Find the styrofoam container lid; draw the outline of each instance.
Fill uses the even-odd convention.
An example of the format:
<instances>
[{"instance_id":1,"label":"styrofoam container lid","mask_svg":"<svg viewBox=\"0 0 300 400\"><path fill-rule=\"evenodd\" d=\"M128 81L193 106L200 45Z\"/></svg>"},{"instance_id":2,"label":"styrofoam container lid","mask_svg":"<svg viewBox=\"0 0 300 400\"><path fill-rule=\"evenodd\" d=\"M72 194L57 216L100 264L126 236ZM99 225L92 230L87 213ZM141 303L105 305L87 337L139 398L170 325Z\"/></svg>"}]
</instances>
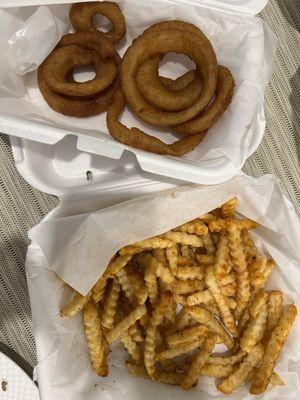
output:
<instances>
[{"instance_id":1,"label":"styrofoam container lid","mask_svg":"<svg viewBox=\"0 0 300 400\"><path fill-rule=\"evenodd\" d=\"M272 34L254 15L264 7L268 0L155 0L150 3L138 1L141 18L152 18L152 23L161 18L173 18L167 12L173 4L177 18L181 17L179 5L185 3L184 10L190 6L192 11L197 10L199 15L217 12L214 24L217 29L218 23L222 28L230 32L232 20L238 26L241 34L245 34L241 41L250 43L251 50L258 53L257 69L251 77L251 66L246 65L242 68L247 75L257 83L257 87L250 82L248 87L243 87L244 80L242 76L237 84L235 102L247 131L247 135L240 137L241 144L235 144L237 151L233 150L233 161L230 151L226 156L226 146L230 147L234 141L232 137L221 139L225 143L225 154L214 148L210 151L209 156L203 156L199 161L194 157L168 157L150 153L118 143L108 135L92 129L82 129L80 119L76 119L77 128L73 127L71 122L63 123L64 118L69 118L53 112L51 118L43 118L43 114L39 115L36 108L32 110L27 97L25 104L19 98L8 106L10 112L3 112L3 103L12 100L1 97L1 81L0 85L0 131L22 140L11 139L18 155L25 151L27 158L30 153L30 165L42 163L44 149L49 149L47 156L47 173L43 174L37 169L28 168L27 159L21 161L18 157L18 164L26 178L34 186L46 192L62 196L90 190L95 181L91 181L83 186L74 179L70 179L67 171L60 171L60 177L67 174L67 181L57 179L57 159L50 160L54 153L59 153L61 165L71 163L68 148L65 144L73 137L72 142L74 149L80 156L80 160L94 160L98 170L106 171L106 165L117 166L129 157L139 174L156 181L191 182L203 184L217 184L227 180L239 173L246 158L256 150L263 136L265 125L263 109L263 90L271 72L275 47ZM70 0L3 0L0 5L0 26L6 12L2 8L17 6L15 15L19 16L23 6L29 6L45 4L64 4L75 3ZM259 105L253 117L245 102L240 101L243 96L251 96L256 99ZM217 129L227 131L230 127L230 118L221 121ZM233 74L238 74L237 60L231 60L232 65L226 64L221 55L221 62L233 69ZM136 9L137 0L119 1L125 7L132 3L131 9ZM137 17L127 13L129 32L132 26ZM149 6L159 10L156 14L149 17ZM250 57L253 61L253 54L245 47L245 57ZM218 53L223 44L218 42L213 43ZM96 126L104 126L105 115ZM32 86L34 75L30 75L27 79ZM29 118L21 116L28 109ZM134 34L143 30L141 25ZM245 150L238 150L239 146L245 146ZM33 106L40 101L34 98ZM32 15L34 9L25 15ZM231 21L227 26L226 17ZM238 117L236 122L239 127L240 121ZM160 15L161 10L167 15ZM84 174L80 174L81 178L85 179ZM196 16L192 22L197 23ZM209 22L203 30L208 29ZM36 149L28 151L28 147Z\"/></svg>"}]
</instances>

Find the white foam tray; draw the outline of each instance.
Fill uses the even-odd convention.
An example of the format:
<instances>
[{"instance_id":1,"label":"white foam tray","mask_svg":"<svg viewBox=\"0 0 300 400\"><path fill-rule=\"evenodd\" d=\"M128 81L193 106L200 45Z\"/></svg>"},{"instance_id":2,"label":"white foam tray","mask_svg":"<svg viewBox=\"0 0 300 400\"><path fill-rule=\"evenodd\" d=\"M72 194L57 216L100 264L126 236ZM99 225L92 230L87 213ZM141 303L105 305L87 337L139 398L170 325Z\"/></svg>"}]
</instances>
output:
<instances>
[{"instance_id":1,"label":"white foam tray","mask_svg":"<svg viewBox=\"0 0 300 400\"><path fill-rule=\"evenodd\" d=\"M0 131L15 137L25 139L24 143L31 141L37 142L36 146L40 146L40 152L44 151L46 145L55 147L54 153L60 152L60 157L68 162L68 150L65 144L69 140L69 136L73 136L72 143L78 150L88 154L98 155L96 163L99 169L102 164L104 172L107 165L119 165L125 159L131 157L133 163L139 166L140 173L143 171L157 176L151 175L151 179L159 180L158 176L162 176L178 180L206 184L216 184L228 180L239 172L246 158L254 152L261 141L264 129L264 115L257 115L257 120L253 125L247 149L247 153L240 164L231 162L226 156L217 153L212 157L206 157L198 162L184 158L165 157L122 145L108 136L104 138L93 132L83 132L79 130L63 128L50 122L40 121L16 117L2 112L0 107ZM168 4L185 3L185 7L196 4L209 9L236 15L253 16L265 6L267 0L163 0ZM54 4L73 3L73 0L1 0L0 8L28 6L39 4ZM42 190L50 192L48 180L41 181L41 176L37 184ZM64 194L70 189L62 182L54 193ZM54 180L54 176L46 179ZM88 159L87 155L80 157ZM54 160L55 166L58 163ZM28 179L32 181L29 175ZM130 152L131 156L126 153Z\"/></svg>"}]
</instances>

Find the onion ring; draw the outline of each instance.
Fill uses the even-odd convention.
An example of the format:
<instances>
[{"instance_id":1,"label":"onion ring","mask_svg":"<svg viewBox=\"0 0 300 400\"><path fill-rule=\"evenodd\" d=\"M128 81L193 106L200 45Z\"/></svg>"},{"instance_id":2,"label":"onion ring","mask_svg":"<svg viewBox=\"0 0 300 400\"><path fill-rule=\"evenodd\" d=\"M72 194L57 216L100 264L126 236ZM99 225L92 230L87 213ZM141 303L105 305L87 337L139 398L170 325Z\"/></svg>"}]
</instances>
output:
<instances>
[{"instance_id":1,"label":"onion ring","mask_svg":"<svg viewBox=\"0 0 300 400\"><path fill-rule=\"evenodd\" d=\"M195 35L189 31L174 29L163 30L156 31L149 31L138 38L133 43L127 50L123 58L121 66L121 85L127 101L139 117L146 122L156 126L173 126L187 121L193 118L207 106L213 97L216 89L217 81L217 63L214 51L208 39L203 34L203 37L197 36L195 41ZM194 60L203 80L203 85L200 96L194 104L186 110L178 112L172 112L160 111L151 106L143 97L139 90L135 79L139 66L148 59L154 56L168 52L173 52L182 53L188 56Z\"/></svg>"},{"instance_id":2,"label":"onion ring","mask_svg":"<svg viewBox=\"0 0 300 400\"><path fill-rule=\"evenodd\" d=\"M178 126L172 127L175 132L185 134L194 134L209 129L223 113L226 110L232 99L235 83L234 79L229 69L223 66L219 66L218 69L219 73L219 77L216 92L216 97L212 103L205 111L195 118Z\"/></svg>"},{"instance_id":3,"label":"onion ring","mask_svg":"<svg viewBox=\"0 0 300 400\"><path fill-rule=\"evenodd\" d=\"M160 77L160 78L163 83L169 90L176 91L182 90L192 83L193 83L196 77L196 72L195 70L191 70L186 72L186 73L174 80L166 77Z\"/></svg>"},{"instance_id":4,"label":"onion ring","mask_svg":"<svg viewBox=\"0 0 300 400\"><path fill-rule=\"evenodd\" d=\"M93 17L97 14L102 15L109 19L112 24L112 29L107 32L102 34L106 39L115 44L119 42L126 34L126 26L125 19L119 7L116 3L109 2L103 1L105 2L101 2L77 3L72 5L70 12L70 20L73 26L76 31L98 31L93 24Z\"/></svg>"},{"instance_id":5,"label":"onion ring","mask_svg":"<svg viewBox=\"0 0 300 400\"><path fill-rule=\"evenodd\" d=\"M148 134L135 127L131 128L128 128L122 124L119 120L120 115L126 104L126 100L120 88L115 93L113 102L108 109L107 114L107 118L106 120L108 129L112 137L123 144L155 153L163 155L177 156L181 156L193 150L203 139L205 135L205 131L194 135L190 135L180 139L172 144L166 144L159 139Z\"/></svg>"},{"instance_id":6,"label":"onion ring","mask_svg":"<svg viewBox=\"0 0 300 400\"><path fill-rule=\"evenodd\" d=\"M48 86L44 78L43 71L43 65L41 65L38 70L38 82L40 90L45 100L51 108L57 112L70 116L81 118L97 115L104 111L106 111L112 102L114 94L119 86L119 73L113 83L104 91L93 98L86 98L88 99L64 96L51 90ZM115 60L118 71L119 71L121 61L119 56L116 53ZM68 77L71 82L73 78Z\"/></svg>"},{"instance_id":7,"label":"onion ring","mask_svg":"<svg viewBox=\"0 0 300 400\"><path fill-rule=\"evenodd\" d=\"M178 90L170 90L163 84L161 79L158 75L158 68L161 61L161 57L156 57L153 59L149 60L142 64L138 70L136 77L136 81L140 91L146 100L154 106L162 110L169 111L180 111L189 107L195 102L201 93L202 83L200 77L199 78L195 72L193 82L189 85L185 86Z\"/></svg>"},{"instance_id":8,"label":"onion ring","mask_svg":"<svg viewBox=\"0 0 300 400\"><path fill-rule=\"evenodd\" d=\"M70 96L88 96L95 95L104 90L114 81L117 71L115 63L113 59L102 62L97 52L85 49L82 48L76 45L70 45L56 48L48 57L44 62L43 73L45 81L51 90ZM95 66L96 72L96 76L94 79L84 82L68 82L66 79L67 75L72 68L83 66L87 66L91 65Z\"/></svg>"},{"instance_id":9,"label":"onion ring","mask_svg":"<svg viewBox=\"0 0 300 400\"><path fill-rule=\"evenodd\" d=\"M136 76L136 80L138 84L139 89L147 101L148 101L156 107L166 111L181 111L191 106L197 99L200 94L202 85L201 82L200 77L196 76L194 84L189 87L184 87L177 93L171 93L164 87L158 74L158 67L163 57L156 57L147 61L141 65ZM199 28L189 23L178 20L172 21L165 21L153 25L144 32L144 34L164 29L177 29L189 31L200 37L206 39L205 36Z\"/></svg>"}]
</instances>

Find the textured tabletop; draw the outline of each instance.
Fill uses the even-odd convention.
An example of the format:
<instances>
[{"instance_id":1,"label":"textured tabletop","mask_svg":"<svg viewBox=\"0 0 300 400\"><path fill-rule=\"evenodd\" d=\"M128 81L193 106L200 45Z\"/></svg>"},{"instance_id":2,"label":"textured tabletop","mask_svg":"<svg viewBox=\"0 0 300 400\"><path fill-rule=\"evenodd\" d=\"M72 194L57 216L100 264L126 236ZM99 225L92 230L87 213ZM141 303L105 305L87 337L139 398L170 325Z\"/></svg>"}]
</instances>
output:
<instances>
[{"instance_id":1,"label":"textured tabletop","mask_svg":"<svg viewBox=\"0 0 300 400\"><path fill-rule=\"evenodd\" d=\"M8 139L5 135L0 135L0 286L0 350L9 356L30 374L36 362L35 347L31 321L29 300L24 269L24 262L28 241L26 232L40 221L43 216L56 206L57 202L55 198L37 191L31 187L20 177L15 167ZM247 162L243 170L249 175L258 176L269 172L279 177L284 188L300 215L300 169L299 165L300 147L300 0L270 0L267 6L262 13L262 18L275 33L279 41L275 70L271 81L266 91L265 106L267 121L267 127L265 136L257 152Z\"/></svg>"}]
</instances>

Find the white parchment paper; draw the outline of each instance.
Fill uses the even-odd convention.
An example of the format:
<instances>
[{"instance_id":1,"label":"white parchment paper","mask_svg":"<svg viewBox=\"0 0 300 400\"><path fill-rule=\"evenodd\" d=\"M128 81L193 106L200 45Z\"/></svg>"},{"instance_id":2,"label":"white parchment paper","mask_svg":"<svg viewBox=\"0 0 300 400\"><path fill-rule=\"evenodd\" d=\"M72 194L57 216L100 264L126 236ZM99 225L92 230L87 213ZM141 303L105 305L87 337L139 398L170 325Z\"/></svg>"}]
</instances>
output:
<instances>
[{"instance_id":1,"label":"white parchment paper","mask_svg":"<svg viewBox=\"0 0 300 400\"><path fill-rule=\"evenodd\" d=\"M210 129L209 133L198 148L181 159L187 162L194 161L196 166L201 161L213 164L219 156L225 157L239 169L245 160L257 147L263 135L265 127L265 120L263 108L263 92L272 70L276 43L274 36L259 18L248 15L239 15L237 1L230 9L232 14L214 10L214 1L209 9L209 1L191 1L186 4L182 1L162 0L147 1L135 0L119 1L127 23L127 36L118 46L121 56L129 44L149 26L162 20L180 19L190 22L201 28L211 41L216 52L219 64L230 67L236 82L235 93L231 104L217 123ZM37 38L46 26L53 33L43 36L43 47L38 40L28 40L24 36L22 54L23 61L18 59L18 52L14 52L16 58L12 59L13 52L3 52L0 63L0 109L2 113L32 121L43 122L59 128L64 128L82 134L87 133L109 141L113 141L108 133L105 121L105 113L94 117L77 119L59 114L48 107L41 95L37 85L36 70L21 78L15 72L20 60L19 69L24 70L23 62L31 59L34 53L33 61L36 66L45 58L45 48L53 46L53 38L59 38L60 33L55 21L59 20L67 25L67 30L71 30L68 14L70 5L53 5L48 8L50 13L44 13L37 25L32 25L31 36ZM5 23L9 29L1 30L0 45L7 47L11 37L23 29L26 22L36 11L37 7L24 7L13 11L9 9L0 10L0 24ZM128 126L137 126L155 136L162 138L170 144L176 137L168 130L159 130L144 124L126 110L121 120ZM160 72L171 77L178 76L194 66L192 62L182 64L180 57L171 56L166 58ZM5 79L8 73L11 79ZM10 56L10 64L6 58ZM150 158L152 154L146 153Z\"/></svg>"},{"instance_id":2,"label":"white parchment paper","mask_svg":"<svg viewBox=\"0 0 300 400\"><path fill-rule=\"evenodd\" d=\"M46 220L30 232L32 243L29 248L26 264L39 362L36 371L43 400L57 399L88 400L101 399L148 400L155 398L180 400L184 396L188 400L219 398L224 397L215 389L213 380L201 378L198 387L187 393L178 388L154 384L148 381L131 377L123 366L124 356L117 343L110 356L110 375L104 379L96 376L91 369L80 315L71 320L62 320L59 314L60 308L69 301L71 293L55 275L54 270L69 284L85 294L101 275L109 259L119 247L161 233L211 210L235 195L239 198L238 211L241 215L254 219L261 224L255 232L255 237L266 253L276 261L277 266L268 284L269 288L283 290L286 294L286 301L294 301L300 308L300 224L292 204L283 194L276 179L270 176L255 178L239 176L226 183L215 186L185 186L145 196L92 213ZM298 318L286 344L276 369L285 381L286 386L273 388L257 398L267 400L298 399L300 394L299 378L300 370L300 318ZM243 387L231 395L229 399L253 399Z\"/></svg>"}]
</instances>

